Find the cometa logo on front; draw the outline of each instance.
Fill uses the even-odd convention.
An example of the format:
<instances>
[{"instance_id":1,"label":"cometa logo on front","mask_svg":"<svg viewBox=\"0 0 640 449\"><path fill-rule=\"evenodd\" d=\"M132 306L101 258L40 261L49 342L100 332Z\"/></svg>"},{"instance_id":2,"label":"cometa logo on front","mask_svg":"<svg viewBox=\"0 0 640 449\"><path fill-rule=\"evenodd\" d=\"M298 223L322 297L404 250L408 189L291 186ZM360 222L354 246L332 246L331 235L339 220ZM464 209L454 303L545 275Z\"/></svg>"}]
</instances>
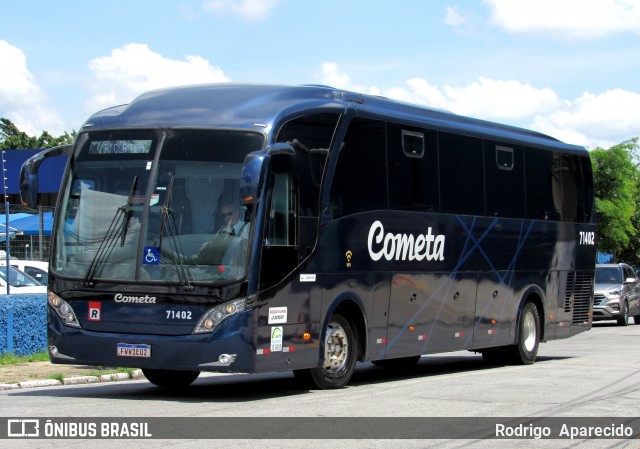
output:
<instances>
[{"instance_id":1,"label":"cometa logo on front","mask_svg":"<svg viewBox=\"0 0 640 449\"><path fill-rule=\"evenodd\" d=\"M370 257L374 261L378 261L383 257L389 261L393 260L426 261L444 261L445 235L433 235L431 227L428 227L426 234L422 234L415 236L411 234L401 233L396 234L390 233L385 233L383 225L380 221L375 221L371 226L368 235L368 249Z\"/></svg>"},{"instance_id":2,"label":"cometa logo on front","mask_svg":"<svg viewBox=\"0 0 640 449\"><path fill-rule=\"evenodd\" d=\"M126 296L119 293L114 296L114 302L125 303L129 303L152 304L156 304L156 297L147 295L143 296Z\"/></svg>"}]
</instances>

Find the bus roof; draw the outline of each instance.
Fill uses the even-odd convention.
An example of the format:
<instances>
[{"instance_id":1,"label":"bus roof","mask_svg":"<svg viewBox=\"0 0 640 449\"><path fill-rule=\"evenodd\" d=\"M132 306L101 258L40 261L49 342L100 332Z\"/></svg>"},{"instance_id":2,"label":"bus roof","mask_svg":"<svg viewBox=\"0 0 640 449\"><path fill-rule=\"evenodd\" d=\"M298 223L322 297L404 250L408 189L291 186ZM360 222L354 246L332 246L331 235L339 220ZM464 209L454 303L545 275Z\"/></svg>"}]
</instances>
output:
<instances>
[{"instance_id":1,"label":"bus roof","mask_svg":"<svg viewBox=\"0 0 640 449\"><path fill-rule=\"evenodd\" d=\"M83 130L101 129L155 127L178 128L188 127L197 128L226 127L253 130L264 132L286 119L308 113L330 112L341 113L352 107L358 114L378 117L397 122L496 140L574 152L586 152L583 147L563 143L547 135L530 130L462 116L443 110L414 105L376 96L366 95L319 85L286 86L282 85L221 83L170 88L148 92L139 96L129 104L106 109L95 114L83 125Z\"/></svg>"}]
</instances>

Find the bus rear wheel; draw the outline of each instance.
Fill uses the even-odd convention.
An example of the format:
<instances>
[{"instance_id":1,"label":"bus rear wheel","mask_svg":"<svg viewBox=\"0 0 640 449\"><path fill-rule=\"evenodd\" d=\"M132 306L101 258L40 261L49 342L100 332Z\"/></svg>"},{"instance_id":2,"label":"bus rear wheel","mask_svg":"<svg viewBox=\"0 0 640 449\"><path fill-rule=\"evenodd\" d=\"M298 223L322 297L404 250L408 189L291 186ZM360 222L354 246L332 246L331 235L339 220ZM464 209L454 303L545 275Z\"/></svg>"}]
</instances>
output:
<instances>
[{"instance_id":1,"label":"bus rear wheel","mask_svg":"<svg viewBox=\"0 0 640 449\"><path fill-rule=\"evenodd\" d=\"M515 345L491 348L487 348L480 351L485 362L491 365L520 364L533 364L536 360L540 339L540 319L537 307L533 302L526 302L523 307L519 317L518 326L518 337Z\"/></svg>"},{"instance_id":2,"label":"bus rear wheel","mask_svg":"<svg viewBox=\"0 0 640 449\"><path fill-rule=\"evenodd\" d=\"M357 341L353 326L348 318L340 313L336 313L331 318L325 330L324 348L321 365L316 368L305 370L293 371L297 379L320 389L326 389L341 388L347 384L355 370L357 351Z\"/></svg>"},{"instance_id":3,"label":"bus rear wheel","mask_svg":"<svg viewBox=\"0 0 640 449\"><path fill-rule=\"evenodd\" d=\"M142 369L143 373L149 382L160 387L167 388L177 388L186 387L196 380L200 373L199 371L183 371L154 369Z\"/></svg>"},{"instance_id":4,"label":"bus rear wheel","mask_svg":"<svg viewBox=\"0 0 640 449\"><path fill-rule=\"evenodd\" d=\"M540 319L537 307L531 302L526 302L523 307L519 318L518 327L518 338L515 345L506 348L508 356L510 362L516 364L533 364L536 360L540 339Z\"/></svg>"}]
</instances>

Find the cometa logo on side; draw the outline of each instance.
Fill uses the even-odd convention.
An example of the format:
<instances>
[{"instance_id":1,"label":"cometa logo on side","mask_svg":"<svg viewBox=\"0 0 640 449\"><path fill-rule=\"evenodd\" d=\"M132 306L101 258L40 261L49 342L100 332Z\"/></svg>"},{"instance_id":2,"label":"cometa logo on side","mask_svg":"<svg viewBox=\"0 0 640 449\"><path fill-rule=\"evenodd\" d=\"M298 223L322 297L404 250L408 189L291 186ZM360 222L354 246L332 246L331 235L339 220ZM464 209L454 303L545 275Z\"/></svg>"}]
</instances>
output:
<instances>
[{"instance_id":1,"label":"cometa logo on side","mask_svg":"<svg viewBox=\"0 0 640 449\"><path fill-rule=\"evenodd\" d=\"M384 257L388 261L394 260L425 261L444 261L445 235L433 235L431 227L428 227L426 234L420 234L416 236L412 234L400 233L395 234L391 233L385 233L384 227L380 221L375 221L371 226L368 235L368 251L370 256L373 261L378 261Z\"/></svg>"}]
</instances>

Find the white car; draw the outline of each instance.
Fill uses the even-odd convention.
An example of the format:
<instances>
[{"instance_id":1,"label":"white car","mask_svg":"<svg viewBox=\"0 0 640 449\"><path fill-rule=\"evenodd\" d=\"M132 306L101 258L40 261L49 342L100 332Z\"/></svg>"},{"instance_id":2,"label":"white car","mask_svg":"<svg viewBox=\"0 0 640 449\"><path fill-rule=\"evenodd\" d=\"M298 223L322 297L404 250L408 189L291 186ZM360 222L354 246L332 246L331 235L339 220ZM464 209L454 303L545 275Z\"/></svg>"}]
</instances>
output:
<instances>
[{"instance_id":1,"label":"white car","mask_svg":"<svg viewBox=\"0 0 640 449\"><path fill-rule=\"evenodd\" d=\"M23 272L13 267L9 267L9 293L12 294L39 293L47 293L47 286L41 284L30 276ZM0 268L0 294L7 294L7 274L6 265L1 267Z\"/></svg>"},{"instance_id":2,"label":"white car","mask_svg":"<svg viewBox=\"0 0 640 449\"><path fill-rule=\"evenodd\" d=\"M48 268L49 266L48 262L25 260L10 258L10 264L11 266L20 270L32 277L40 283L47 286L48 280ZM6 259L0 259L0 267L6 266Z\"/></svg>"}]
</instances>

